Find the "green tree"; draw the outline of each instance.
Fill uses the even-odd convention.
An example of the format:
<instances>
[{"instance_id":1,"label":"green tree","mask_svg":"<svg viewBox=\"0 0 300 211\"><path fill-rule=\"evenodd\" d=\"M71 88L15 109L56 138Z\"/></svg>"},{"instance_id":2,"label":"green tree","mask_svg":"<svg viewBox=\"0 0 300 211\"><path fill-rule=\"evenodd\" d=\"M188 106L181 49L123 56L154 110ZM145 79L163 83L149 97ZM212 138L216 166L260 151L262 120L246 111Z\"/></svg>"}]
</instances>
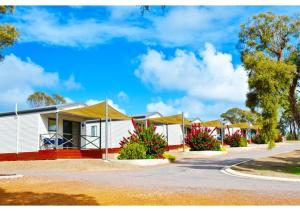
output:
<instances>
[{"instance_id":1,"label":"green tree","mask_svg":"<svg viewBox=\"0 0 300 211\"><path fill-rule=\"evenodd\" d=\"M11 24L3 23L4 24L0 24L0 59L2 60L4 57L1 51L6 48L13 45L16 41L19 35L19 34L17 31L15 26ZM13 13L15 8L14 6L0 6L0 16L1 18L5 15Z\"/></svg>"},{"instance_id":2,"label":"green tree","mask_svg":"<svg viewBox=\"0 0 300 211\"><path fill-rule=\"evenodd\" d=\"M250 18L246 24L241 25L241 31L239 35L242 60L249 77L248 81L250 90L247 96L247 100L246 105L253 110L259 110L263 118L262 138L270 144L270 148L274 144L274 140L278 132L277 128L278 116L278 111L289 94L291 84L296 74L296 69L295 62L291 61L297 51L297 42L299 42L299 17L293 18L282 15L277 15L271 12L261 13Z\"/></svg>"},{"instance_id":3,"label":"green tree","mask_svg":"<svg viewBox=\"0 0 300 211\"><path fill-rule=\"evenodd\" d=\"M261 136L264 141L269 144L270 147L274 146L274 140L279 134L277 127L278 117L278 113L279 109L283 102L288 91L287 85L291 82L295 69L294 65L287 64L282 61L272 60L264 56L263 52L259 52L253 55L249 54L244 55L244 65L246 69L252 72L248 79L249 89L250 90L247 96L247 100L246 105L252 109L250 110L261 110L261 114L263 119L262 124Z\"/></svg>"},{"instance_id":4,"label":"green tree","mask_svg":"<svg viewBox=\"0 0 300 211\"><path fill-rule=\"evenodd\" d=\"M300 77L299 60L299 35L300 21L299 16L292 17L281 15L277 15L271 12L261 13L252 17L246 24L241 25L240 40L242 59L244 54L253 54L257 52L263 52L264 56L272 60L283 61L287 63L297 65L297 72L293 72L293 78L287 86L289 87L288 98L292 114L299 127L300 125L300 111L297 105L298 104L296 91ZM254 93L249 93L248 98L250 103L257 104ZM249 76L251 76L251 72L249 72Z\"/></svg>"},{"instance_id":5,"label":"green tree","mask_svg":"<svg viewBox=\"0 0 300 211\"><path fill-rule=\"evenodd\" d=\"M39 107L53 105L62 104L66 103L66 100L61 96L57 94L54 94L51 96L43 92L34 92L34 93L30 95L27 99L27 103L32 107Z\"/></svg>"},{"instance_id":6,"label":"green tree","mask_svg":"<svg viewBox=\"0 0 300 211\"><path fill-rule=\"evenodd\" d=\"M245 110L238 108L232 108L221 114L221 118L225 121L229 121L232 124L244 122L248 122L252 124L257 124L260 120L260 115L256 112Z\"/></svg>"}]
</instances>

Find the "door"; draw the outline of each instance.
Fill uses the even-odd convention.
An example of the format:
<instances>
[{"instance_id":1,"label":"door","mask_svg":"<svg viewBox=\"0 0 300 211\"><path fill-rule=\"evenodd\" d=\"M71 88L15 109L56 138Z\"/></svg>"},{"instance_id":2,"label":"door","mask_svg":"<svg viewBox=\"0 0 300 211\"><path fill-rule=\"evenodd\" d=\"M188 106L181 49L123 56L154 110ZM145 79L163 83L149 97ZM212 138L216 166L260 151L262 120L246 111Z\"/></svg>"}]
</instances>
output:
<instances>
[{"instance_id":1,"label":"door","mask_svg":"<svg viewBox=\"0 0 300 211\"><path fill-rule=\"evenodd\" d=\"M63 120L63 137L65 138L65 142L68 142L62 146L65 148L69 148L80 147L80 124L79 122L75 122L66 120Z\"/></svg>"}]
</instances>

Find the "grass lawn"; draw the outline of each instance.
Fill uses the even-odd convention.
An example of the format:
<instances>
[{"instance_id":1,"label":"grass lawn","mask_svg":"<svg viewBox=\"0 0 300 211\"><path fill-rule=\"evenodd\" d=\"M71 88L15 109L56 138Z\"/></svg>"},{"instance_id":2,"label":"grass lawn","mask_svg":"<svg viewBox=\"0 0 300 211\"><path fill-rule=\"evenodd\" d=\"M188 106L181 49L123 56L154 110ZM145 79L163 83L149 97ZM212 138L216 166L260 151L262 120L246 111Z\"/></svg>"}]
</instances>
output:
<instances>
[{"instance_id":1,"label":"grass lawn","mask_svg":"<svg viewBox=\"0 0 300 211\"><path fill-rule=\"evenodd\" d=\"M296 150L291 152L287 153L280 154L269 157L259 159L246 162L236 166L233 169L244 173L255 174L267 176L273 176L293 178L300 178L300 150Z\"/></svg>"}]
</instances>

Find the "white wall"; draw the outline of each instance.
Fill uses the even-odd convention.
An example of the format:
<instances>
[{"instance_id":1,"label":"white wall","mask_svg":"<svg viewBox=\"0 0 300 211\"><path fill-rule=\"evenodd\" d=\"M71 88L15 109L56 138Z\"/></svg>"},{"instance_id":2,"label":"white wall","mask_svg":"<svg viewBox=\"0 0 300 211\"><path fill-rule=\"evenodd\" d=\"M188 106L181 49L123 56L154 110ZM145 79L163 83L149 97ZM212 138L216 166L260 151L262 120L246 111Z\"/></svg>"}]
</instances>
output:
<instances>
[{"instance_id":1,"label":"white wall","mask_svg":"<svg viewBox=\"0 0 300 211\"><path fill-rule=\"evenodd\" d=\"M39 150L39 132L40 114L22 114L17 117L15 116L0 117L0 153L17 153L17 125L19 125L18 142L18 152L30 152Z\"/></svg>"},{"instance_id":2,"label":"white wall","mask_svg":"<svg viewBox=\"0 0 300 211\"><path fill-rule=\"evenodd\" d=\"M168 145L178 145L182 144L182 138L183 134L182 132L182 128L180 124L173 124L171 125L167 125L169 126L163 125L157 125L156 128L156 132L162 134L167 138L167 126L168 128Z\"/></svg>"},{"instance_id":3,"label":"white wall","mask_svg":"<svg viewBox=\"0 0 300 211\"><path fill-rule=\"evenodd\" d=\"M128 137L129 135L128 131L133 131L134 129L131 120L126 120L122 121L114 121L108 122L108 147L111 148L118 148L120 147L119 142L124 139L122 138L124 137ZM91 127L93 126L97 126L97 136L99 136L100 134L100 123L98 122L87 122L86 125L86 130L85 134L89 136L91 135ZM101 124L101 148L105 148L105 121L102 121ZM87 148L97 148L91 144L87 144ZM87 139L91 141L92 140L96 138L91 137L87 137ZM96 146L100 146L98 141L94 142L97 143Z\"/></svg>"},{"instance_id":4,"label":"white wall","mask_svg":"<svg viewBox=\"0 0 300 211\"><path fill-rule=\"evenodd\" d=\"M17 128L17 120L15 116L8 116L6 117L0 117L0 153L14 153L16 152L16 148L17 132L16 134Z\"/></svg>"},{"instance_id":5,"label":"white wall","mask_svg":"<svg viewBox=\"0 0 300 211\"><path fill-rule=\"evenodd\" d=\"M39 149L39 132L40 114L38 113L36 114L25 114L19 115L19 152L27 152L38 151Z\"/></svg>"}]
</instances>

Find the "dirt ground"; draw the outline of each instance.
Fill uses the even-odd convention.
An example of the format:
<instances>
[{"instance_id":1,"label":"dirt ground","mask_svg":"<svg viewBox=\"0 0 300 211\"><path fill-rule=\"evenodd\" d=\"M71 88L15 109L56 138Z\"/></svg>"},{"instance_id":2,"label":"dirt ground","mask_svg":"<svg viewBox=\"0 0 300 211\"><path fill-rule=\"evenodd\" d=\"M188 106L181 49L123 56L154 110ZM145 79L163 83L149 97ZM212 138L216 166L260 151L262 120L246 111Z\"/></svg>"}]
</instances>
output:
<instances>
[{"instance_id":1,"label":"dirt ground","mask_svg":"<svg viewBox=\"0 0 300 211\"><path fill-rule=\"evenodd\" d=\"M261 194L253 192L245 192L232 190L224 191L215 190L206 192L203 194L183 193L175 193L165 190L158 190L152 191L139 189L119 188L103 186L97 186L85 183L81 183L76 181L60 181L52 179L42 178L27 177L18 179L0 180L0 204L3 205L270 205L279 205L283 204L296 205L300 205L300 197L296 198L286 197L274 197L270 195Z\"/></svg>"},{"instance_id":2,"label":"dirt ground","mask_svg":"<svg viewBox=\"0 0 300 211\"><path fill-rule=\"evenodd\" d=\"M5 174L18 171L44 171L42 170L51 171L66 171L70 172L77 171L103 171L110 170L108 171L119 170L126 170L136 168L140 168L136 166L120 164L121 163L106 162L100 159L75 159L71 160L65 159L59 160L48 160L26 161L16 161L0 162L0 174Z\"/></svg>"},{"instance_id":3,"label":"dirt ground","mask_svg":"<svg viewBox=\"0 0 300 211\"><path fill-rule=\"evenodd\" d=\"M287 153L278 154L273 156L254 160L243 163L236 166L232 167L232 169L245 173L269 176L293 178L300 178L300 171L298 170L300 167L300 150L296 150L291 152ZM292 169L294 169L294 174L291 173Z\"/></svg>"}]
</instances>

